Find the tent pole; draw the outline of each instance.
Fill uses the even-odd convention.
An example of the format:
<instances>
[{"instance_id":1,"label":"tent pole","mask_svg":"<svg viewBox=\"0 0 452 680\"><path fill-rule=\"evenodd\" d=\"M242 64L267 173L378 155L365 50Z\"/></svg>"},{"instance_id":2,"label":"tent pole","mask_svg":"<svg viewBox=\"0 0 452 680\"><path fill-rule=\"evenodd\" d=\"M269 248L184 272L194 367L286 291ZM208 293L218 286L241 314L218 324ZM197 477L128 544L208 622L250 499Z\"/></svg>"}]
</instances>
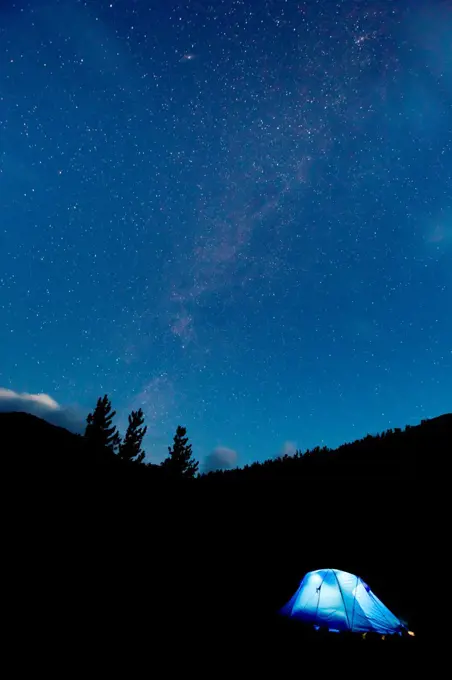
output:
<instances>
[{"instance_id":1,"label":"tent pole","mask_svg":"<svg viewBox=\"0 0 452 680\"><path fill-rule=\"evenodd\" d=\"M320 596L321 588L325 579L325 576L324 576L320 585L317 589L318 595L318 599L316 608L315 617L317 618L318 609L319 605Z\"/></svg>"},{"instance_id":2,"label":"tent pole","mask_svg":"<svg viewBox=\"0 0 452 680\"><path fill-rule=\"evenodd\" d=\"M357 576L356 579L357 579L356 583L355 594L353 600L352 619L351 625L351 629L353 632L354 618L355 604L356 600L356 596L359 580L359 576Z\"/></svg>"},{"instance_id":3,"label":"tent pole","mask_svg":"<svg viewBox=\"0 0 452 680\"><path fill-rule=\"evenodd\" d=\"M350 623L348 615L344 597L343 594L336 572L332 570L336 580L339 590L342 600L344 610L347 620L347 622L350 628Z\"/></svg>"}]
</instances>

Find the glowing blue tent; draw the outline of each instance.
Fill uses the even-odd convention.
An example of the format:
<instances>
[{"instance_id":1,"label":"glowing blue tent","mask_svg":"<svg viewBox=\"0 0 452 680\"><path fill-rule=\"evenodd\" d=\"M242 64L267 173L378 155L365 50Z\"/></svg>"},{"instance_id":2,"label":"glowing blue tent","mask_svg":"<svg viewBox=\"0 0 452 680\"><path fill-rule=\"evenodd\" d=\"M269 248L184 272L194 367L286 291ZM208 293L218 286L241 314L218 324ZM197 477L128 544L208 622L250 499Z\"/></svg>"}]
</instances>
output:
<instances>
[{"instance_id":1,"label":"glowing blue tent","mask_svg":"<svg viewBox=\"0 0 452 680\"><path fill-rule=\"evenodd\" d=\"M389 610L373 593L367 585L359 577L338 569L321 569L307 573L302 580L298 589L294 595L281 611L283 615L312 624L316 627L324 627L332 631L375 632L383 634L400 633L405 626Z\"/></svg>"}]
</instances>

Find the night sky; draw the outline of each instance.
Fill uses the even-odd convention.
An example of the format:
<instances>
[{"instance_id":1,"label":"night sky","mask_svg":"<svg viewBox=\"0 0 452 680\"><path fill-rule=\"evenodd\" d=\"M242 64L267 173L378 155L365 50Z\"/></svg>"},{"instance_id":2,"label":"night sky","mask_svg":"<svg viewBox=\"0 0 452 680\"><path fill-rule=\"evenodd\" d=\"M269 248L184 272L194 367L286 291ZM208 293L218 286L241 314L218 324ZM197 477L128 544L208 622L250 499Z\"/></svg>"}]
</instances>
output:
<instances>
[{"instance_id":1,"label":"night sky","mask_svg":"<svg viewBox=\"0 0 452 680\"><path fill-rule=\"evenodd\" d=\"M0 402L36 405L72 418L85 417L100 394L109 393L123 428L129 410L142 406L150 429L145 443L149 461L161 461L178 424L186 425L196 458L236 465L322 444L333 446L372 433L438 415L452 408L452 5L449 1L360 0L329 1L237 0L121 0L2 2L0 9Z\"/></svg>"}]
</instances>

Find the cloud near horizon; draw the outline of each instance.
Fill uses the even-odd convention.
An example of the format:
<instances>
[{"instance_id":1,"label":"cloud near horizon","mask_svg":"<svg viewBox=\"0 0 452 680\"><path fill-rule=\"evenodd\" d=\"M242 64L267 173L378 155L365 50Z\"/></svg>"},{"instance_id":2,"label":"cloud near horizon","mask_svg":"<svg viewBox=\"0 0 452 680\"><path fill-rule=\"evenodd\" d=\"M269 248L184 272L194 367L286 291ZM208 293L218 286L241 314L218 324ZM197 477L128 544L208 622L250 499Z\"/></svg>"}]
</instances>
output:
<instances>
[{"instance_id":1,"label":"cloud near horizon","mask_svg":"<svg viewBox=\"0 0 452 680\"><path fill-rule=\"evenodd\" d=\"M296 443L292 441L285 441L280 451L277 455L276 457L293 456L296 454L297 450Z\"/></svg>"},{"instance_id":2,"label":"cloud near horizon","mask_svg":"<svg viewBox=\"0 0 452 680\"><path fill-rule=\"evenodd\" d=\"M0 412L24 412L41 418L54 425L65 428L74 433L82 433L84 430L84 419L76 410L62 406L47 394L42 394L19 393L9 389L0 387Z\"/></svg>"},{"instance_id":3,"label":"cloud near horizon","mask_svg":"<svg viewBox=\"0 0 452 680\"><path fill-rule=\"evenodd\" d=\"M208 455L206 457L203 464L203 472L207 473L212 471L230 469L236 467L238 463L238 455L236 451L227 447L218 446Z\"/></svg>"}]
</instances>

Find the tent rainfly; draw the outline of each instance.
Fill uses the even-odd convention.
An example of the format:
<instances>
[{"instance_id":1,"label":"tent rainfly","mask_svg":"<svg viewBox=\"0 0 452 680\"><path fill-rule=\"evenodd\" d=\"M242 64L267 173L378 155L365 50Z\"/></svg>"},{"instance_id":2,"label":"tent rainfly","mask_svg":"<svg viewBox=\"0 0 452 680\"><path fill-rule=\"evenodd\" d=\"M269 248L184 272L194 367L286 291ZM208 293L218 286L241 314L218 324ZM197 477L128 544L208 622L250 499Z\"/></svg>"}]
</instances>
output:
<instances>
[{"instance_id":1,"label":"tent rainfly","mask_svg":"<svg viewBox=\"0 0 452 680\"><path fill-rule=\"evenodd\" d=\"M367 584L359 577L338 569L321 569L307 573L302 580L298 589L294 595L279 613L283 615L309 623L315 626L327 628L332 632L350 631L355 632L374 632L384 634L401 633L405 626L373 593Z\"/></svg>"}]
</instances>

